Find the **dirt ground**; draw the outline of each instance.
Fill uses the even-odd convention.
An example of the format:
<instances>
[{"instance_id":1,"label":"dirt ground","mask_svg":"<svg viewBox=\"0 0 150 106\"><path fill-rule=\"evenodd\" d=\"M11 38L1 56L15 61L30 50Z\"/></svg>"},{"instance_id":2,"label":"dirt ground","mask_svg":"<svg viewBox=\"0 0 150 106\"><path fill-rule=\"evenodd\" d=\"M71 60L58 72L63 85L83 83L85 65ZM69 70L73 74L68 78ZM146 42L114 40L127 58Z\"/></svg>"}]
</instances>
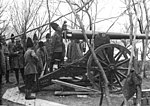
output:
<instances>
[{"instance_id":1,"label":"dirt ground","mask_svg":"<svg viewBox=\"0 0 150 106\"><path fill-rule=\"evenodd\" d=\"M36 94L38 96L36 96L37 98L46 100L54 102L63 104L69 106L98 106L99 104L100 99L100 95L89 95L85 97L79 97L75 95L69 96L54 96L54 92L55 90L59 90L60 88L60 86L55 84L50 86L49 86L45 88L41 91ZM11 81L15 84L5 84L5 78L3 78L4 85L3 86L2 93L3 93L9 88L15 87L16 85L15 86L16 81L15 79L15 75L14 73L10 73L10 81ZM111 95L112 106L120 106L121 102L123 101L122 94L117 94L119 95ZM150 87L150 71L146 74L148 74L148 78L143 80L142 84L142 88L145 89L149 89ZM3 104L5 104L7 106L22 106L24 105L17 104L3 99ZM106 106L106 102L104 98L103 105L104 106ZM23 83L22 80L22 78L20 78L21 84Z\"/></svg>"}]
</instances>

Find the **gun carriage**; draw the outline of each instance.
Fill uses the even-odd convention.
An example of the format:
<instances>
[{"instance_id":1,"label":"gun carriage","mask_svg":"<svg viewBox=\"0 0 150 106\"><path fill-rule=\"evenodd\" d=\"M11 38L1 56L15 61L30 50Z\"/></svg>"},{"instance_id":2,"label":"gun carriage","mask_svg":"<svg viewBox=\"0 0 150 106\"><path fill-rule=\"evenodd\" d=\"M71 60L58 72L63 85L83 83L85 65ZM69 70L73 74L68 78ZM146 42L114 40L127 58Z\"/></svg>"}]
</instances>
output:
<instances>
[{"instance_id":1,"label":"gun carriage","mask_svg":"<svg viewBox=\"0 0 150 106\"><path fill-rule=\"evenodd\" d=\"M115 33L111 33L95 32L94 39L95 51L96 55L104 70L108 79L109 83L110 92L114 92L121 91L122 85L123 80L127 77L128 66L130 58L130 51L126 48L120 45L116 44L112 44L110 43L110 39L130 39L130 35L129 34ZM65 81L76 84L89 85L93 85L96 89L101 90L103 86L103 82L101 74L98 68L98 67L94 61L91 53L89 49L83 57L76 61L67 64L62 66L56 70L50 73L46 74L41 77L38 78L37 85L37 89L39 90L45 87L53 84L52 79L57 79L64 80L59 78L63 77L70 77L74 78L77 76L82 76L82 79L74 81L70 80L65 80ZM84 37L81 30L68 30L64 33L63 34L65 39L84 39ZM86 31L86 36L87 34L88 39L92 39L92 35L93 35L92 31ZM139 35L135 37L138 39L146 39L145 35Z\"/></svg>"}]
</instances>

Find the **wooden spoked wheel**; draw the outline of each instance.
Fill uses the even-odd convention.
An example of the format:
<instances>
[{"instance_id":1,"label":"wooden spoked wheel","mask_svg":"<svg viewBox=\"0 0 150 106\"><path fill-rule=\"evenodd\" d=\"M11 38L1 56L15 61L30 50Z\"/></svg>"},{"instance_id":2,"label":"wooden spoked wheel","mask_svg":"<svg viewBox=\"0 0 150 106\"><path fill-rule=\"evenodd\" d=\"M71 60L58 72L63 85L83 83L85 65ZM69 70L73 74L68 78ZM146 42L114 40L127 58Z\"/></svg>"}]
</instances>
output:
<instances>
[{"instance_id":1,"label":"wooden spoked wheel","mask_svg":"<svg viewBox=\"0 0 150 106\"><path fill-rule=\"evenodd\" d=\"M131 54L129 50L124 47L120 45L114 44L106 44L99 47L95 50L96 55L98 59L98 60L101 64L109 82L109 86L110 92L117 92L122 90L123 82L124 80L127 76L129 60L130 60L130 54ZM97 89L102 90L104 84L102 76L101 71L98 67L93 58L92 54L91 54L88 60L87 65L87 75L89 79L93 86Z\"/></svg>"}]
</instances>

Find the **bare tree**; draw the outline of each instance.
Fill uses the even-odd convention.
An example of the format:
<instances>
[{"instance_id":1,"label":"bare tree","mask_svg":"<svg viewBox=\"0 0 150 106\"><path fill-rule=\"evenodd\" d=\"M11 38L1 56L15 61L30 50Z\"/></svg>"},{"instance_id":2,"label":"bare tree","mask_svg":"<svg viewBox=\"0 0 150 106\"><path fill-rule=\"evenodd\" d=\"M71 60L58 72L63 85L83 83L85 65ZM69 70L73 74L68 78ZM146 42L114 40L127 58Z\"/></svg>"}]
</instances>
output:
<instances>
[{"instance_id":1,"label":"bare tree","mask_svg":"<svg viewBox=\"0 0 150 106\"><path fill-rule=\"evenodd\" d=\"M38 12L41 7L43 3L43 0L42 1L32 0L25 0L23 1L21 6L17 3L19 2L15 2L15 0L13 2L13 6L10 7L11 22L12 22L13 27L17 34L23 33L21 37L23 45L24 45L24 49L25 49L25 45L26 33L30 28L33 28L33 25L35 21L36 17L38 14Z\"/></svg>"},{"instance_id":2,"label":"bare tree","mask_svg":"<svg viewBox=\"0 0 150 106\"><path fill-rule=\"evenodd\" d=\"M137 25L139 25L139 29L140 33L145 34L146 34L146 40L143 39L142 42L143 49L142 49L143 51L141 53L142 65L142 69L141 67L142 71L141 76L145 78L146 78L146 74L145 70L146 72L145 67L146 57L148 53L147 54L148 44L148 37L149 33L148 30L149 32L149 27L148 14L148 10L149 10L147 6L148 2L149 1L142 0L144 1L138 0L132 0L133 4L136 4L137 2L137 5L134 5L133 10L134 8L135 15L137 20L139 24Z\"/></svg>"},{"instance_id":3,"label":"bare tree","mask_svg":"<svg viewBox=\"0 0 150 106\"><path fill-rule=\"evenodd\" d=\"M144 68L146 60L146 56L148 45L148 38L150 29L148 28L150 28L149 24L150 26L149 17L148 10L146 1L144 0L143 1L144 9L146 17L146 28L145 29L146 39L144 47L146 48L144 48L143 59L142 70L144 73ZM145 75L146 77L146 74ZM143 76L144 76L144 75L143 74Z\"/></svg>"},{"instance_id":4,"label":"bare tree","mask_svg":"<svg viewBox=\"0 0 150 106\"><path fill-rule=\"evenodd\" d=\"M49 1L48 3L49 0L46 1L48 14L48 20L50 24L51 19L51 15L49 7ZM49 32L51 36L51 27L49 23Z\"/></svg>"},{"instance_id":5,"label":"bare tree","mask_svg":"<svg viewBox=\"0 0 150 106\"><path fill-rule=\"evenodd\" d=\"M109 96L111 96L109 94L108 81L107 77L103 69L103 68L99 62L93 48L92 47L88 41L88 39L86 35L84 26L79 16L75 11L72 6L70 1L68 0L66 0L70 6L72 11L73 11L73 12L79 23L83 33L85 39L87 44L88 44L88 48L89 47L95 61L101 71L102 75L104 79L104 81L105 85L104 83L105 89L105 96L107 101L107 105L110 106L111 106L111 101Z\"/></svg>"},{"instance_id":6,"label":"bare tree","mask_svg":"<svg viewBox=\"0 0 150 106\"><path fill-rule=\"evenodd\" d=\"M14 28L18 35L19 34L27 31L31 28L32 28L35 21L35 19L38 14L38 12L41 7L43 3L43 0L42 1L30 0L26 0L22 2L22 6L20 8L19 5L15 0L14 0L13 4L14 2L13 6L10 7L11 21Z\"/></svg>"},{"instance_id":7,"label":"bare tree","mask_svg":"<svg viewBox=\"0 0 150 106\"><path fill-rule=\"evenodd\" d=\"M9 24L9 17L7 17L3 18L3 17L7 10L8 4L8 2L4 3L4 0L0 0L0 27L1 25L0 30L0 35L4 33L7 29Z\"/></svg>"},{"instance_id":8,"label":"bare tree","mask_svg":"<svg viewBox=\"0 0 150 106\"><path fill-rule=\"evenodd\" d=\"M44 25L45 24L48 22L46 15L47 11L45 11L44 14L41 15L36 17L35 22L34 26L35 24L35 27ZM37 29L37 35L39 36L37 36L40 41L43 37L43 35L46 31L47 33L48 28L48 24L47 26L44 26Z\"/></svg>"}]
</instances>

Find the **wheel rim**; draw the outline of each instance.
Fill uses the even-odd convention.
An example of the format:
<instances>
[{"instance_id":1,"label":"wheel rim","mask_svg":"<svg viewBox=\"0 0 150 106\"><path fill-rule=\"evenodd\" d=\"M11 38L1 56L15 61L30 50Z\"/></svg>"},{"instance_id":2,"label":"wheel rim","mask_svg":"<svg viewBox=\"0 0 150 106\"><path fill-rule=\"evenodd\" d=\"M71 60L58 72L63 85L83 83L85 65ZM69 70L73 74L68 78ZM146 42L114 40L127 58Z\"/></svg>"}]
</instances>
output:
<instances>
[{"instance_id":1,"label":"wheel rim","mask_svg":"<svg viewBox=\"0 0 150 106\"><path fill-rule=\"evenodd\" d=\"M130 54L131 54L129 50L124 47L120 45L114 44L106 44L99 47L95 50L96 55L103 68L108 79L109 83L110 92L117 92L122 90L123 82L124 80L127 76L128 66L130 58ZM88 60L87 65L87 75L90 81L96 88L97 89L101 90L103 85L102 75L101 75L100 71L93 58L92 54L91 54Z\"/></svg>"}]
</instances>

